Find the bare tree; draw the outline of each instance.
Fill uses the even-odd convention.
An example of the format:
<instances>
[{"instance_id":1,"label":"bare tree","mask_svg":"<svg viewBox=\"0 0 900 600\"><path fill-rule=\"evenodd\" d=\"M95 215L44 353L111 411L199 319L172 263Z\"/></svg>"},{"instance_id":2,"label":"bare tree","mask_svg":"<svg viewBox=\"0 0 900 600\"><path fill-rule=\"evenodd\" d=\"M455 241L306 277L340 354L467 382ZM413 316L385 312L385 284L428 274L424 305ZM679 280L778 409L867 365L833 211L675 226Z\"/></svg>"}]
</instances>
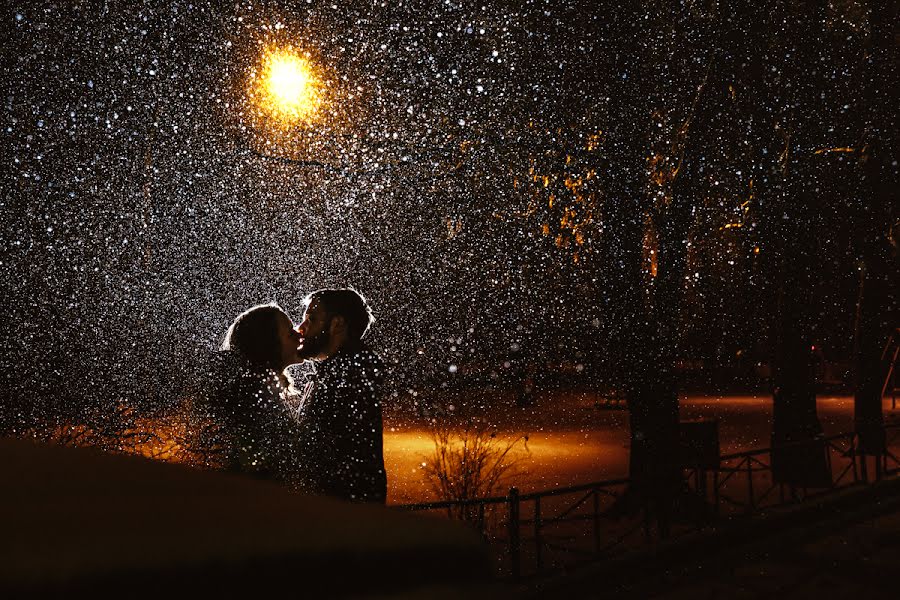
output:
<instances>
[{"instance_id":1,"label":"bare tree","mask_svg":"<svg viewBox=\"0 0 900 600\"><path fill-rule=\"evenodd\" d=\"M496 430L486 421L476 418L452 419L442 418L432 421L430 434L434 445L434 452L424 458L423 472L434 493L442 500L457 501L478 500L501 494L504 486L521 473L522 450L527 454L528 436L524 434L511 438L501 438ZM450 514L454 518L475 521L478 513L475 506L461 506L451 509Z\"/></svg>"}]
</instances>

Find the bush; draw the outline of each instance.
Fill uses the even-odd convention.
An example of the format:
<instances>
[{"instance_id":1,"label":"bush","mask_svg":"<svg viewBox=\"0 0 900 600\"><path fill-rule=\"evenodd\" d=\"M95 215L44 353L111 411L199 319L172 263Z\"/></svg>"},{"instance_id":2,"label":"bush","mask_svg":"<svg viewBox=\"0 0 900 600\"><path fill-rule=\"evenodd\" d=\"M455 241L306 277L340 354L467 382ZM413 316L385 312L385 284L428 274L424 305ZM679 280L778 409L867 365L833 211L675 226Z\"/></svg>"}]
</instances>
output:
<instances>
[{"instance_id":1,"label":"bush","mask_svg":"<svg viewBox=\"0 0 900 600\"><path fill-rule=\"evenodd\" d=\"M475 418L449 419L432 420L430 435L434 444L434 452L426 457L423 466L424 476L441 501L461 501L483 499L502 494L505 486L517 475L522 473L520 466L523 457L514 451L520 446L528 454L528 436L523 434L511 439L499 439L496 429L483 420ZM479 520L478 506L458 506L449 511L451 517L471 521Z\"/></svg>"}]
</instances>

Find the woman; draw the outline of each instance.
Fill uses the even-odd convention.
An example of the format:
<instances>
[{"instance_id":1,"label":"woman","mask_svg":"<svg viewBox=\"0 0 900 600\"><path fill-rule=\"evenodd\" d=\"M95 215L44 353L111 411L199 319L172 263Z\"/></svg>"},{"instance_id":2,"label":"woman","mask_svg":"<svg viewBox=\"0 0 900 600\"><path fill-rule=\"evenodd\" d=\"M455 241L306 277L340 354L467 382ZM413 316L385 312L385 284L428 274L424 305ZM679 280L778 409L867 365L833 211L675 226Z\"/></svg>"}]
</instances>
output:
<instances>
[{"instance_id":1,"label":"woman","mask_svg":"<svg viewBox=\"0 0 900 600\"><path fill-rule=\"evenodd\" d=\"M214 369L215 382L207 399L207 411L216 424L216 436L226 470L291 483L297 479L297 426L295 418L287 403L291 390L291 380L285 371L288 366L299 361L297 354L299 338L288 315L276 304L253 306L237 317L228 330Z\"/></svg>"},{"instance_id":2,"label":"woman","mask_svg":"<svg viewBox=\"0 0 900 600\"><path fill-rule=\"evenodd\" d=\"M294 330L292 321L284 311L276 304L266 304L252 307L237 317L227 331L221 350L234 352L242 357L252 368L261 373L267 372L274 373L283 387L288 390L291 382L285 371L288 366L299 362L298 349L301 339L300 334Z\"/></svg>"}]
</instances>

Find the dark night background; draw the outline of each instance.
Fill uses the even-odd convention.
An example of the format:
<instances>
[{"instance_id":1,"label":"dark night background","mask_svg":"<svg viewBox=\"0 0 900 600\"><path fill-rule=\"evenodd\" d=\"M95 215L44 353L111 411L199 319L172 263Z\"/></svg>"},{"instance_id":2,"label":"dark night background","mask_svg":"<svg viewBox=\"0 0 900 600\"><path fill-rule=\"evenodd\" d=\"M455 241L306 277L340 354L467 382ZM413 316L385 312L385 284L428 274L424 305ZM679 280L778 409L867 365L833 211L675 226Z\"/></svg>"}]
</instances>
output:
<instances>
[{"instance_id":1,"label":"dark night background","mask_svg":"<svg viewBox=\"0 0 900 600\"><path fill-rule=\"evenodd\" d=\"M351 284L368 297L378 318L371 341L393 365L397 404L412 403L408 390L475 379L503 386L518 365L532 364L549 385L625 386L632 353L665 344L681 385L712 389L767 389L780 289L802 302L804 335L850 390L857 298L867 247L889 256L888 233L898 214L894 195L872 192L897 183L892 149L894 64L877 63L879 23L890 11L867 2L766 1L751 9L738 2L493 2L483 5L458 2L218 3L196 2L47 2L14 4L3 9L3 153L0 285L3 306L1 367L6 427L27 425L47 410L83 415L114 402L165 405L196 352L215 347L233 316L254 303L276 300L295 316L301 298L313 288ZM288 41L311 54L332 94L321 123L298 131L269 131L245 98L247 76L266 45ZM676 295L668 339L635 333L635 322L656 329L637 306L645 302L655 320ZM658 262L665 244L678 246L682 259ZM785 263L797 271L785 285Z\"/></svg>"}]
</instances>

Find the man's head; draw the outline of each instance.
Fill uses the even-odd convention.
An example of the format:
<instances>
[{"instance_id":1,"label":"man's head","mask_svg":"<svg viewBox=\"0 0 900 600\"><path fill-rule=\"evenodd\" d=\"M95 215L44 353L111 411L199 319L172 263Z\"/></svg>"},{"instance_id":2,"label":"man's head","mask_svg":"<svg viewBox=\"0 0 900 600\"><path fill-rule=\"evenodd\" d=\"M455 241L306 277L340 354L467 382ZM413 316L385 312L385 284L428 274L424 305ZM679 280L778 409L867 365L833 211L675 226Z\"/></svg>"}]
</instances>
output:
<instances>
[{"instance_id":1,"label":"man's head","mask_svg":"<svg viewBox=\"0 0 900 600\"><path fill-rule=\"evenodd\" d=\"M322 289L311 293L304 300L305 310L303 319L297 329L301 337L301 344L298 352L301 359L325 360L344 348L357 346L374 319L368 305L363 297L353 289Z\"/></svg>"}]
</instances>

